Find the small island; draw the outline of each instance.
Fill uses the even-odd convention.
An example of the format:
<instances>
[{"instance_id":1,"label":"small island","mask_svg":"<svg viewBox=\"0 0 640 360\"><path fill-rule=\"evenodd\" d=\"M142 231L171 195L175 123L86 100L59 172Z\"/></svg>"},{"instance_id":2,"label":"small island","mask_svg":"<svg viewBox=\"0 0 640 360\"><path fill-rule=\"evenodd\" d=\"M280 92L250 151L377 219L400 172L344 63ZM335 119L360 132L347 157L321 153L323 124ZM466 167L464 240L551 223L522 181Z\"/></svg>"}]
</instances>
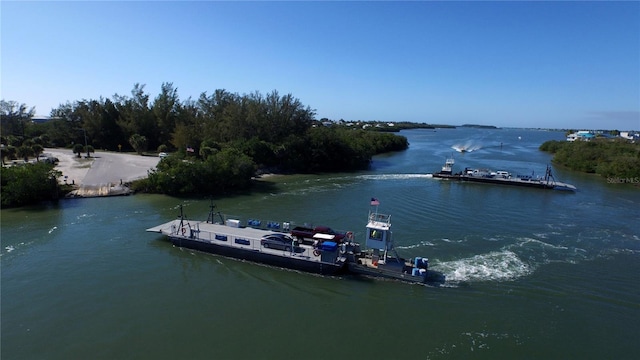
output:
<instances>
[{"instance_id":1,"label":"small island","mask_svg":"<svg viewBox=\"0 0 640 360\"><path fill-rule=\"evenodd\" d=\"M554 154L552 162L558 165L580 172L597 174L606 178L609 183L630 183L640 186L640 143L623 138L595 137L593 139L573 141L547 141L540 146L540 150Z\"/></svg>"},{"instance_id":2,"label":"small island","mask_svg":"<svg viewBox=\"0 0 640 360\"><path fill-rule=\"evenodd\" d=\"M470 124L464 124L459 127L469 128L486 129L500 129L497 127L492 125L488 125Z\"/></svg>"}]
</instances>

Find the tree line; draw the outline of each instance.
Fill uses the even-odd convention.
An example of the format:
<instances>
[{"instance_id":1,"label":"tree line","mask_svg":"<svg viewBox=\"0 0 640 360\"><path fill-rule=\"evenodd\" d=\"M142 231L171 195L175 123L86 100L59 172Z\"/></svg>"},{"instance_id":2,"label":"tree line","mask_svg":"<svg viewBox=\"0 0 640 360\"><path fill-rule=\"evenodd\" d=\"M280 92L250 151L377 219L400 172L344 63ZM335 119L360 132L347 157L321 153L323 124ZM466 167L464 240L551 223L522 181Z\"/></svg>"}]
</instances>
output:
<instances>
[{"instance_id":1,"label":"tree line","mask_svg":"<svg viewBox=\"0 0 640 360\"><path fill-rule=\"evenodd\" d=\"M46 147L67 147L79 156L85 151L88 157L96 149L115 151L134 151L140 154L163 152L171 153L148 178L136 185L136 189L171 194L214 193L249 187L253 176L261 172L298 173L347 171L367 168L373 155L384 152L408 149L408 142L405 137L392 134L338 126L323 126L323 122L315 119L315 111L290 94L281 95L275 90L265 95L258 92L242 95L219 89L210 94L203 92L196 101L190 98L181 101L172 83L163 83L159 94L153 100L144 90L145 85L135 84L130 96L114 95L111 99L83 100L62 104L51 112L51 120L40 124L31 123L34 110L13 101L1 101L2 160L36 156Z\"/></svg>"},{"instance_id":2,"label":"tree line","mask_svg":"<svg viewBox=\"0 0 640 360\"><path fill-rule=\"evenodd\" d=\"M46 135L49 145L55 147L67 147L73 144L91 144L94 148L115 151L156 151L161 145L170 150L185 149L190 146L198 150L202 141L207 140L224 143L231 141L256 137L269 142L279 142L288 134L303 134L313 122L314 111L289 94L281 96L275 90L265 96L257 92L245 96L219 89L209 95L204 91L197 100L188 99L181 102L172 83L163 83L159 94L152 101L144 89L145 85L135 84L130 96L115 95L111 98L85 99L63 104L52 110L50 115L53 120L36 126L29 121L34 111L21 104L11 101L2 101L2 134L8 143L19 142L23 139Z\"/></svg>"},{"instance_id":3,"label":"tree line","mask_svg":"<svg viewBox=\"0 0 640 360\"><path fill-rule=\"evenodd\" d=\"M640 144L623 139L598 138L588 141L558 141L554 140L545 142L540 146L540 150L554 154L553 162L573 170L589 173L594 173L605 177L623 179L640 179Z\"/></svg>"}]
</instances>

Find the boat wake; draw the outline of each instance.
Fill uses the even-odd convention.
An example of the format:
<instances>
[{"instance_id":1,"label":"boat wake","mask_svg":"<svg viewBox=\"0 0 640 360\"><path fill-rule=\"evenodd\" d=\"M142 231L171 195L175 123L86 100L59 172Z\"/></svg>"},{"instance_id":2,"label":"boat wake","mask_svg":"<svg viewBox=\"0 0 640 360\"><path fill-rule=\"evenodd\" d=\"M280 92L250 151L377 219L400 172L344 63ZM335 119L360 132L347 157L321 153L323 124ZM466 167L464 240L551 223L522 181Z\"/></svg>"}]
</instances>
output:
<instances>
[{"instance_id":1,"label":"boat wake","mask_svg":"<svg viewBox=\"0 0 640 360\"><path fill-rule=\"evenodd\" d=\"M456 144L451 147L453 149L460 153L476 151L482 148L482 146L478 144L474 144L473 142L466 142L468 143L460 144Z\"/></svg>"},{"instance_id":2,"label":"boat wake","mask_svg":"<svg viewBox=\"0 0 640 360\"><path fill-rule=\"evenodd\" d=\"M517 238L515 242L507 245L498 250L462 259L442 262L432 261L432 267L436 270L442 272L446 277L448 285L470 282L499 281L512 281L530 275L540 266L552 263L566 263L573 264L593 258L595 255L590 253L587 249L563 244L555 244L543 241L549 234L537 234L539 239L527 237ZM442 240L446 242L451 242L447 239Z\"/></svg>"},{"instance_id":3,"label":"boat wake","mask_svg":"<svg viewBox=\"0 0 640 360\"><path fill-rule=\"evenodd\" d=\"M1 257L15 251L16 250L23 248L32 244L33 242L22 242L11 245L8 245L4 247L4 251L0 253L0 257Z\"/></svg>"},{"instance_id":4,"label":"boat wake","mask_svg":"<svg viewBox=\"0 0 640 360\"><path fill-rule=\"evenodd\" d=\"M509 281L526 276L531 274L534 270L531 266L521 260L516 253L508 250L477 255L469 258L438 263L434 262L432 266L435 270L442 272L445 276L447 283L451 285L458 283L488 281Z\"/></svg>"},{"instance_id":5,"label":"boat wake","mask_svg":"<svg viewBox=\"0 0 640 360\"><path fill-rule=\"evenodd\" d=\"M363 181L396 181L431 178L432 174L367 174L365 175L354 175L340 176L312 179L307 179L297 184L303 185L303 187L295 186L289 187L287 191L282 191L275 193L271 193L264 198L285 195L307 195L313 193L318 193L347 188Z\"/></svg>"},{"instance_id":6,"label":"boat wake","mask_svg":"<svg viewBox=\"0 0 640 360\"><path fill-rule=\"evenodd\" d=\"M485 351L495 346L503 346L507 344L512 347L518 347L526 342L518 335L514 334L488 331L477 331L466 331L456 336L453 334L448 343L427 352L426 359L434 359L467 358L471 357L471 353Z\"/></svg>"}]
</instances>

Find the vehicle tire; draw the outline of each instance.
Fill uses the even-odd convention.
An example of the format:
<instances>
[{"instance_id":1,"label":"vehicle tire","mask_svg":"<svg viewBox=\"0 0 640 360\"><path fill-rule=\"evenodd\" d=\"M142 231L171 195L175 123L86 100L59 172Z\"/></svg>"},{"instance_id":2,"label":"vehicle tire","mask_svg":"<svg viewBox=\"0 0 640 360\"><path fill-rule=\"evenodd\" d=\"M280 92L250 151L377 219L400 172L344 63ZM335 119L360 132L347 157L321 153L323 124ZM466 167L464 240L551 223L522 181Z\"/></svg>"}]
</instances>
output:
<instances>
[{"instance_id":1,"label":"vehicle tire","mask_svg":"<svg viewBox=\"0 0 640 360\"><path fill-rule=\"evenodd\" d=\"M263 245L265 248L269 248L269 247L268 243L264 243Z\"/></svg>"}]
</instances>

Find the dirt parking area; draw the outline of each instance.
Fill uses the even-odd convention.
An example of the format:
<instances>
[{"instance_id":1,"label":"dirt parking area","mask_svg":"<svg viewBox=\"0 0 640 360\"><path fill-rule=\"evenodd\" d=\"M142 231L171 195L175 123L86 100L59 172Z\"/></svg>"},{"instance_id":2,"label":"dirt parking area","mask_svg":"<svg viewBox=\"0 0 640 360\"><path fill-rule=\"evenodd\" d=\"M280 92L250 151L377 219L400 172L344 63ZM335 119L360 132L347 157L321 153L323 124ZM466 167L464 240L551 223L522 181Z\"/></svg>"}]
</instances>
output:
<instances>
[{"instance_id":1,"label":"dirt parking area","mask_svg":"<svg viewBox=\"0 0 640 360\"><path fill-rule=\"evenodd\" d=\"M51 156L57 158L59 162L56 166L56 169L62 172L61 183L74 184L80 186L98 186L108 184L119 184L122 182L127 182L146 177L149 171L157 166L160 158L156 156L143 156L135 154L98 151L92 154L92 158L79 158L69 149L60 149L46 148L43 155Z\"/></svg>"}]
</instances>

